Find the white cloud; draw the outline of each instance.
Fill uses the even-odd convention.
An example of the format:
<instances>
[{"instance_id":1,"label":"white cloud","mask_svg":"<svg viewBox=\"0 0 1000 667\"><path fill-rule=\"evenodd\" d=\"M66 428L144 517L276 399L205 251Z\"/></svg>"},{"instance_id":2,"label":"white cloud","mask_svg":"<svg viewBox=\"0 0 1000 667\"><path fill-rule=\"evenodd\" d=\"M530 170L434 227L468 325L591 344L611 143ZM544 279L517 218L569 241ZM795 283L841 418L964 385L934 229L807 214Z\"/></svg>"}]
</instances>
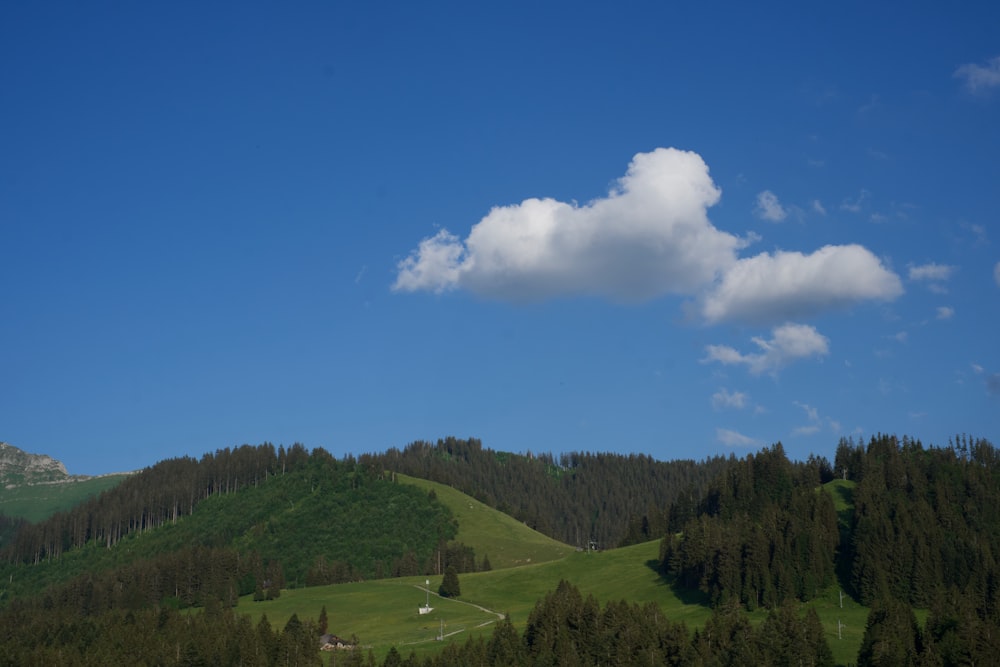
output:
<instances>
[{"instance_id":1,"label":"white cloud","mask_svg":"<svg viewBox=\"0 0 1000 667\"><path fill-rule=\"evenodd\" d=\"M908 268L908 278L912 281L919 281L940 282L947 281L951 276L955 268L954 266L932 263L921 265L910 265Z\"/></svg>"},{"instance_id":2,"label":"white cloud","mask_svg":"<svg viewBox=\"0 0 1000 667\"><path fill-rule=\"evenodd\" d=\"M843 210L854 213L857 213L861 211L864 204L869 195L867 190L862 189L855 200L845 199L842 203L840 207Z\"/></svg>"},{"instance_id":3,"label":"white cloud","mask_svg":"<svg viewBox=\"0 0 1000 667\"><path fill-rule=\"evenodd\" d=\"M729 447L750 447L759 445L759 441L732 430L721 428L716 428L716 436L718 441Z\"/></svg>"},{"instance_id":4,"label":"white cloud","mask_svg":"<svg viewBox=\"0 0 1000 667\"><path fill-rule=\"evenodd\" d=\"M411 255L399 263L395 291L433 290L438 292L461 287L484 296L516 300L531 300L568 294L595 294L621 301L643 300L670 293L693 294L735 262L735 254L746 242L714 227L707 217L707 209L719 201L720 192L709 175L708 167L697 153L663 148L635 155L627 171L608 195L582 206L546 199L528 199L519 204L493 208L470 232L464 242L444 230L422 242Z\"/></svg>"},{"instance_id":5,"label":"white cloud","mask_svg":"<svg viewBox=\"0 0 1000 667\"><path fill-rule=\"evenodd\" d=\"M710 323L732 320L764 322L802 317L833 308L843 307L865 299L892 300L903 292L898 276L884 267L880 260L864 247L857 245L841 246L826 246L808 255L797 252L779 251L773 254L766 253L740 260L725 273L722 279L701 301L701 315Z\"/></svg>"},{"instance_id":6,"label":"white cloud","mask_svg":"<svg viewBox=\"0 0 1000 667\"><path fill-rule=\"evenodd\" d=\"M828 417L821 416L818 409L808 404L797 401L793 401L793 405L802 409L805 413L810 424L795 428L791 433L796 436L807 435L812 435L818 433L822 428L822 424L825 422L830 431L835 434L842 432L842 426L840 422Z\"/></svg>"},{"instance_id":7,"label":"white cloud","mask_svg":"<svg viewBox=\"0 0 1000 667\"><path fill-rule=\"evenodd\" d=\"M459 279L459 266L466 251L457 237L442 229L434 236L421 241L417 250L398 264L399 273L392 289L405 291L430 290L440 292L457 287Z\"/></svg>"},{"instance_id":8,"label":"white cloud","mask_svg":"<svg viewBox=\"0 0 1000 667\"><path fill-rule=\"evenodd\" d=\"M818 199L812 201L812 207L815 212L821 215L826 215L827 211L820 201Z\"/></svg>"},{"instance_id":9,"label":"white cloud","mask_svg":"<svg viewBox=\"0 0 1000 667\"><path fill-rule=\"evenodd\" d=\"M973 63L963 64L956 69L953 76L963 80L967 90L975 94L1000 86L1000 55L988 60L985 65Z\"/></svg>"},{"instance_id":10,"label":"white cloud","mask_svg":"<svg viewBox=\"0 0 1000 667\"><path fill-rule=\"evenodd\" d=\"M810 421L819 421L819 416L818 409L807 404L797 401L793 401L794 405L804 410L807 416Z\"/></svg>"},{"instance_id":11,"label":"white cloud","mask_svg":"<svg viewBox=\"0 0 1000 667\"><path fill-rule=\"evenodd\" d=\"M1000 286L1000 262L997 262L996 266L995 264L993 275L994 275L994 279L997 285Z\"/></svg>"},{"instance_id":12,"label":"white cloud","mask_svg":"<svg viewBox=\"0 0 1000 667\"><path fill-rule=\"evenodd\" d=\"M816 356L823 356L829 353L829 340L817 332L813 326L791 323L787 323L772 329L772 339L766 340L754 336L751 341L759 348L760 352L744 354L729 346L715 345L706 346L706 356L702 362L717 362L728 365L733 364L745 364L751 373L757 375L766 372L774 372L794 361Z\"/></svg>"},{"instance_id":13,"label":"white cloud","mask_svg":"<svg viewBox=\"0 0 1000 667\"><path fill-rule=\"evenodd\" d=\"M728 408L743 409L749 405L749 398L747 394L740 392L734 392L730 393L727 389L722 388L712 396L712 402L713 408L717 409Z\"/></svg>"},{"instance_id":14,"label":"white cloud","mask_svg":"<svg viewBox=\"0 0 1000 667\"><path fill-rule=\"evenodd\" d=\"M765 190L757 195L754 213L758 218L773 222L781 222L787 217L787 213L774 193L768 190Z\"/></svg>"},{"instance_id":15,"label":"white cloud","mask_svg":"<svg viewBox=\"0 0 1000 667\"><path fill-rule=\"evenodd\" d=\"M716 229L706 213L721 197L702 158L695 153L663 148L635 155L625 176L618 180L607 196L582 205L547 199L527 199L519 204L494 208L474 226L464 240L444 229L421 241L410 255L398 263L393 291L447 291L461 288L482 296L517 301L528 301L568 295L596 295L623 302L635 302L670 294L694 297L693 307L708 324L728 320L774 323L869 299L891 300L903 292L898 278L868 250L860 245L828 246L807 255L797 252L766 253L740 259L736 253L761 237L751 233L744 238Z\"/></svg>"},{"instance_id":16,"label":"white cloud","mask_svg":"<svg viewBox=\"0 0 1000 667\"><path fill-rule=\"evenodd\" d=\"M943 306L937 308L937 313L936 317L940 320L944 320L951 319L954 315L954 309L950 307Z\"/></svg>"},{"instance_id":17,"label":"white cloud","mask_svg":"<svg viewBox=\"0 0 1000 667\"><path fill-rule=\"evenodd\" d=\"M982 374L984 372L984 368L978 364L972 363L971 367L974 373L978 374Z\"/></svg>"}]
</instances>

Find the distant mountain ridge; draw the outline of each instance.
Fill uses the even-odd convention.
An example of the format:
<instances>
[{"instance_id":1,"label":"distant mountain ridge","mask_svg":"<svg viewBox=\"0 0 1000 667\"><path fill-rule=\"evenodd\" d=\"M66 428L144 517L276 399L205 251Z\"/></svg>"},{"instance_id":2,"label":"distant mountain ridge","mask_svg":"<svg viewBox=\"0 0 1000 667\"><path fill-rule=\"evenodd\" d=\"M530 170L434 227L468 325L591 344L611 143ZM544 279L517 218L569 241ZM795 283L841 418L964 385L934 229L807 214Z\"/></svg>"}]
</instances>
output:
<instances>
[{"instance_id":1,"label":"distant mountain ridge","mask_svg":"<svg viewBox=\"0 0 1000 667\"><path fill-rule=\"evenodd\" d=\"M35 484L70 481L72 478L67 471L63 463L45 454L31 454L5 442L0 442L0 484L6 487Z\"/></svg>"}]
</instances>

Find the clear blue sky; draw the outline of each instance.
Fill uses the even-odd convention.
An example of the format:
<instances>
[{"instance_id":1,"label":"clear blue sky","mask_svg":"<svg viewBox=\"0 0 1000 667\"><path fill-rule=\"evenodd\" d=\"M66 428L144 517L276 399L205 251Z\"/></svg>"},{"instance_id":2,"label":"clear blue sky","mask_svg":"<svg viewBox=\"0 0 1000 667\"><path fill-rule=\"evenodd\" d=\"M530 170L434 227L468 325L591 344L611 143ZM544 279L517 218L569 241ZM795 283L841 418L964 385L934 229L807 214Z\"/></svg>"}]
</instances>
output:
<instances>
[{"instance_id":1,"label":"clear blue sky","mask_svg":"<svg viewBox=\"0 0 1000 667\"><path fill-rule=\"evenodd\" d=\"M0 441L63 460L71 472L91 474L144 467L164 458L265 441L325 447L339 457L455 434L502 450L642 452L664 459L750 452L780 440L792 456L832 455L840 437L890 432L941 445L959 431L1000 442L1000 4L993 2L761 6L754 3L94 3L7 2L0 18Z\"/></svg>"}]
</instances>

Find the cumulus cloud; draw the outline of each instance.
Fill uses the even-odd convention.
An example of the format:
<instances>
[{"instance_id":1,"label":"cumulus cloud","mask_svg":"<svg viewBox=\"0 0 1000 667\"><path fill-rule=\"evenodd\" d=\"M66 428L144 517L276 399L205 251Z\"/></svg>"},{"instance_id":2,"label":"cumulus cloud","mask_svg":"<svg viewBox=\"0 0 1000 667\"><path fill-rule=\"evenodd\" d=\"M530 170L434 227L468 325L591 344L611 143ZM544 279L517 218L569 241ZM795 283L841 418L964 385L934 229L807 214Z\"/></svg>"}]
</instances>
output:
<instances>
[{"instance_id":1,"label":"cumulus cloud","mask_svg":"<svg viewBox=\"0 0 1000 667\"><path fill-rule=\"evenodd\" d=\"M769 190L765 190L757 195L754 213L758 218L773 222L781 222L787 217L787 213L781 204L777 196Z\"/></svg>"},{"instance_id":2,"label":"cumulus cloud","mask_svg":"<svg viewBox=\"0 0 1000 667\"><path fill-rule=\"evenodd\" d=\"M860 245L826 246L808 255L798 252L765 253L739 260L707 294L701 302L701 314L708 323L732 320L763 322L803 317L868 299L889 301L903 292L899 278L868 250Z\"/></svg>"},{"instance_id":3,"label":"cumulus cloud","mask_svg":"<svg viewBox=\"0 0 1000 667\"><path fill-rule=\"evenodd\" d=\"M744 354L731 347L722 345L706 345L706 357L701 361L705 363L716 362L728 365L746 365L752 374L757 375L766 372L773 373L792 362L801 359L827 355L829 351L829 340L812 326L793 323L787 323L773 329L771 338L767 340L757 336L750 339L761 351Z\"/></svg>"},{"instance_id":4,"label":"cumulus cloud","mask_svg":"<svg viewBox=\"0 0 1000 667\"><path fill-rule=\"evenodd\" d=\"M734 392L730 393L727 389L722 388L712 396L712 404L715 409L729 408L742 409L746 408L749 404L749 398L747 394L740 392Z\"/></svg>"},{"instance_id":5,"label":"cumulus cloud","mask_svg":"<svg viewBox=\"0 0 1000 667\"><path fill-rule=\"evenodd\" d=\"M962 80L967 90L975 95L990 89L1000 87L1000 55L987 60L985 65L970 63L961 65L955 70L954 77Z\"/></svg>"},{"instance_id":6,"label":"cumulus cloud","mask_svg":"<svg viewBox=\"0 0 1000 667\"><path fill-rule=\"evenodd\" d=\"M940 320L944 320L951 319L954 315L954 309L950 307L942 306L937 308L936 318Z\"/></svg>"},{"instance_id":7,"label":"cumulus cloud","mask_svg":"<svg viewBox=\"0 0 1000 667\"><path fill-rule=\"evenodd\" d=\"M716 428L716 436L718 441L728 447L751 447L759 445L759 441L755 439L729 429L720 428Z\"/></svg>"},{"instance_id":8,"label":"cumulus cloud","mask_svg":"<svg viewBox=\"0 0 1000 667\"><path fill-rule=\"evenodd\" d=\"M706 211L719 200L721 194L709 175L708 167L697 153L658 148L654 152L636 154L624 175L607 196L582 206L549 199L529 199L515 205L493 208L472 230L464 242L444 230L420 243L416 251L399 263L395 291L467 289L484 296L516 300L532 300L569 294L595 294L621 301L643 300L670 293L691 294L712 280L735 261L735 253L745 242L712 226Z\"/></svg>"},{"instance_id":9,"label":"cumulus cloud","mask_svg":"<svg viewBox=\"0 0 1000 667\"><path fill-rule=\"evenodd\" d=\"M568 295L597 295L621 302L635 302L673 294L692 298L692 311L709 324L727 320L776 323L868 299L891 300L902 292L899 279L868 250L859 245L827 246L810 254L785 251L739 259L738 252L760 237L750 234L743 238L715 228L706 213L721 197L705 163L697 153L662 148L635 156L624 174L606 196L582 205L535 197L513 205L494 208L472 228L464 240L444 229L421 241L411 254L398 263L394 292L467 290L481 296L514 301L529 301ZM788 214L771 192L773 207L764 196L767 215Z\"/></svg>"}]
</instances>

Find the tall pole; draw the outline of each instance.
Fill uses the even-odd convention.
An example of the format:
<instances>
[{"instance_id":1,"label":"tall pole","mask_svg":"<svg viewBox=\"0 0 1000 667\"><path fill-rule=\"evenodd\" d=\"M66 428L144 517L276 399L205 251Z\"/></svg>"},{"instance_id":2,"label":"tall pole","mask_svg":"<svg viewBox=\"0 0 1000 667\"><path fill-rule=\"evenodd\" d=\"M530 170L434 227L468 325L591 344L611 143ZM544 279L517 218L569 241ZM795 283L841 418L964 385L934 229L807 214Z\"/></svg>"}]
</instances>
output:
<instances>
[{"instance_id":1,"label":"tall pole","mask_svg":"<svg viewBox=\"0 0 1000 667\"><path fill-rule=\"evenodd\" d=\"M428 578L425 582L426 586L425 590L426 594L426 598L425 607L429 609L429 580Z\"/></svg>"}]
</instances>

